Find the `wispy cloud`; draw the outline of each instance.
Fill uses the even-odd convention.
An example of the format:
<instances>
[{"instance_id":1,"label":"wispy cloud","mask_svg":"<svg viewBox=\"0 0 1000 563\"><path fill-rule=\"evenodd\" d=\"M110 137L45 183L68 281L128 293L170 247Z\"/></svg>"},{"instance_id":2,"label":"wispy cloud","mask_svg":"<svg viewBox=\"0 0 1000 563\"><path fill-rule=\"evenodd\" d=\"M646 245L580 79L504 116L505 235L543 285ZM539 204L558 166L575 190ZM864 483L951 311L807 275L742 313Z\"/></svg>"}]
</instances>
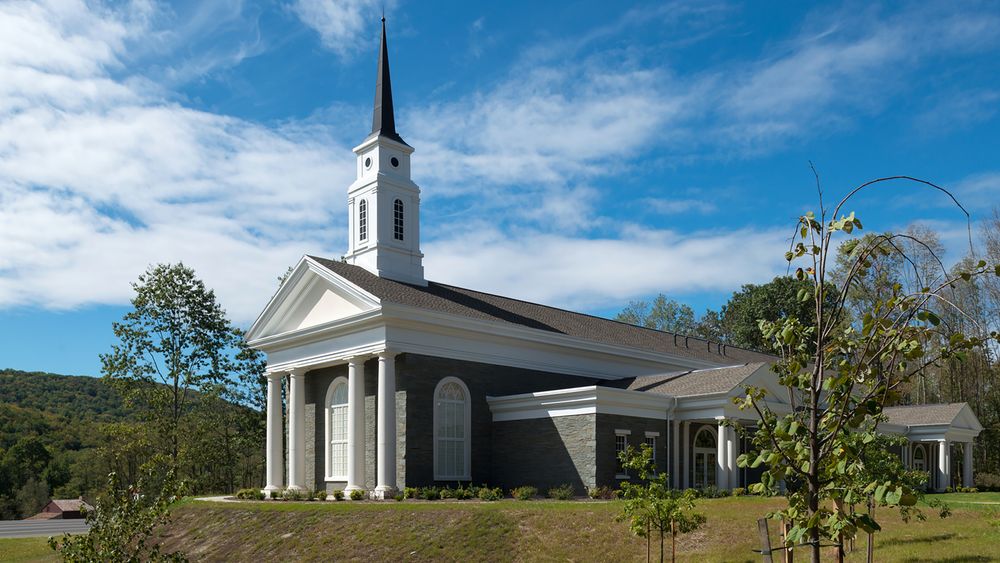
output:
<instances>
[{"instance_id":1,"label":"wispy cloud","mask_svg":"<svg viewBox=\"0 0 1000 563\"><path fill-rule=\"evenodd\" d=\"M380 2L376 0L293 0L289 7L301 21L318 33L324 46L344 58L359 51L366 42L359 40L364 36L382 7L392 9L394 2Z\"/></svg>"}]
</instances>

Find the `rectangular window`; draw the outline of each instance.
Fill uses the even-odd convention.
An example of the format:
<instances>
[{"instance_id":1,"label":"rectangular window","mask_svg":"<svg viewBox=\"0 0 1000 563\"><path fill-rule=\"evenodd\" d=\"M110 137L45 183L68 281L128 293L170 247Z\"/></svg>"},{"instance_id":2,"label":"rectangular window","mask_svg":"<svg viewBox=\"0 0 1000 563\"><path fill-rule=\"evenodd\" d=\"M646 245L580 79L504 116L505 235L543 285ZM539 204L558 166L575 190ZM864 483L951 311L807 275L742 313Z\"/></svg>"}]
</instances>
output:
<instances>
[{"instance_id":1,"label":"rectangular window","mask_svg":"<svg viewBox=\"0 0 1000 563\"><path fill-rule=\"evenodd\" d=\"M618 432L620 433L616 433L615 440L616 468L616 478L623 479L627 479L628 475L626 470L623 465L620 456L621 453L626 451L627 447L627 434Z\"/></svg>"},{"instance_id":2,"label":"rectangular window","mask_svg":"<svg viewBox=\"0 0 1000 563\"><path fill-rule=\"evenodd\" d=\"M652 461L654 468L654 472L656 467L657 455L656 443L657 439L656 436L649 436L647 435L644 440L645 445L651 449L652 457Z\"/></svg>"}]
</instances>

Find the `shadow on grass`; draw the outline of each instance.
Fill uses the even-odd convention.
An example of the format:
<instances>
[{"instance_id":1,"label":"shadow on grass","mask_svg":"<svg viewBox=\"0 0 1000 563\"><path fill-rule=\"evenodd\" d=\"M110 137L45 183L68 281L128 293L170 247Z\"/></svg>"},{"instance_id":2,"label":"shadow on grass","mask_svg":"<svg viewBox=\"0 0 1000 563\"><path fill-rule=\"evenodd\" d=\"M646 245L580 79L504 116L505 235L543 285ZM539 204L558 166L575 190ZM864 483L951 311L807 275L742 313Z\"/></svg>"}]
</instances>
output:
<instances>
[{"instance_id":1,"label":"shadow on grass","mask_svg":"<svg viewBox=\"0 0 1000 563\"><path fill-rule=\"evenodd\" d=\"M957 535L954 533L943 533L945 534L940 534L918 537L897 538L880 541L876 540L876 546L889 546L919 543L933 543L941 541L945 541L953 538Z\"/></svg>"}]
</instances>

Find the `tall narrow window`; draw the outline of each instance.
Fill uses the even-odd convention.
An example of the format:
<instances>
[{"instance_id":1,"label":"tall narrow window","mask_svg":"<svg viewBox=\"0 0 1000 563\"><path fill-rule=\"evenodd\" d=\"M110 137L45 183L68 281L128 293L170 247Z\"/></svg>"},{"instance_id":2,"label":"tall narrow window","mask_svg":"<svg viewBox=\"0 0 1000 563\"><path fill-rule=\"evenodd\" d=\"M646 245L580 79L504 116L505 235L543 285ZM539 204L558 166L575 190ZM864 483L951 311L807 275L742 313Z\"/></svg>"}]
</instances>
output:
<instances>
[{"instance_id":1,"label":"tall narrow window","mask_svg":"<svg viewBox=\"0 0 1000 563\"><path fill-rule=\"evenodd\" d=\"M470 436L471 414L470 396L467 388L461 380L453 377L446 377L439 382L434 395L434 480L470 480L471 444Z\"/></svg>"},{"instance_id":2,"label":"tall narrow window","mask_svg":"<svg viewBox=\"0 0 1000 563\"><path fill-rule=\"evenodd\" d=\"M616 474L616 478L621 479L628 479L628 474L622 463L621 456L622 452L625 452L628 446L627 437L630 431L624 430L616 430L615 438Z\"/></svg>"},{"instance_id":3,"label":"tall narrow window","mask_svg":"<svg viewBox=\"0 0 1000 563\"><path fill-rule=\"evenodd\" d=\"M656 446L657 438L657 434L647 432L644 441L645 445L649 447L651 451L651 459L655 472L657 465L657 450Z\"/></svg>"},{"instance_id":4,"label":"tall narrow window","mask_svg":"<svg viewBox=\"0 0 1000 563\"><path fill-rule=\"evenodd\" d=\"M716 467L717 447L716 436L713 430L704 426L695 436L694 443L693 486L697 488L703 488L716 485Z\"/></svg>"},{"instance_id":5,"label":"tall narrow window","mask_svg":"<svg viewBox=\"0 0 1000 563\"><path fill-rule=\"evenodd\" d=\"M363 199L359 201L359 219L358 223L359 227L359 240L363 241L367 240L367 201Z\"/></svg>"},{"instance_id":6,"label":"tall narrow window","mask_svg":"<svg viewBox=\"0 0 1000 563\"><path fill-rule=\"evenodd\" d=\"M326 472L327 480L346 480L348 439L347 430L348 404L348 388L346 379L341 377L335 380L331 386L327 399L327 441Z\"/></svg>"},{"instance_id":7,"label":"tall narrow window","mask_svg":"<svg viewBox=\"0 0 1000 563\"><path fill-rule=\"evenodd\" d=\"M404 241L404 204L399 198L394 201L393 213L394 211L394 240Z\"/></svg>"}]
</instances>

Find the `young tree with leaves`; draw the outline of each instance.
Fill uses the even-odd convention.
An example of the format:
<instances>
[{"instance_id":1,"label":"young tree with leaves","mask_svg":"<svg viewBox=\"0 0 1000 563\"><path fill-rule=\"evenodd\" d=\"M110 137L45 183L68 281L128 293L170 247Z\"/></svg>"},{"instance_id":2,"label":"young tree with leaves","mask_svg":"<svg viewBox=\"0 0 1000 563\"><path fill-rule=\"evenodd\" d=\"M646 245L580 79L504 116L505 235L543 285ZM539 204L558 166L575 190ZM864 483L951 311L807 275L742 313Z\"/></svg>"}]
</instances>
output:
<instances>
[{"instance_id":1,"label":"young tree with leaves","mask_svg":"<svg viewBox=\"0 0 1000 563\"><path fill-rule=\"evenodd\" d=\"M664 540L668 533L671 539L671 562L675 561L676 551L676 536L681 533L688 533L700 527L706 520L705 516L694 512L696 493L692 488L682 492L669 487L667 474L663 472L656 474L651 448L644 443L638 451L630 447L618 455L625 470L633 471L640 479L639 483L624 482L621 486L621 495L624 500L623 509L617 520L628 519L633 533L647 539L647 562L649 558L648 542L650 530L658 531L660 543L660 562L664 562Z\"/></svg>"},{"instance_id":2,"label":"young tree with leaves","mask_svg":"<svg viewBox=\"0 0 1000 563\"><path fill-rule=\"evenodd\" d=\"M806 539L814 563L819 563L821 540L854 536L858 529L877 531L877 522L869 514L846 511L858 492L874 494L879 501L891 506L913 506L914 492L908 483L894 475L872 476L865 473L866 452L875 442L884 407L896 401L901 387L930 365L959 356L983 343L981 339L953 333L933 350L926 348L937 333L940 319L931 309L930 302L949 302L946 291L954 285L986 273L1000 274L1000 267L978 262L972 270L943 276L940 282L927 287L921 282L913 289L896 282L857 323L846 323L845 299L873 265L874 256L888 249L907 257L899 242L913 239L905 234L880 234L865 242L847 242L852 264L837 288L839 297L831 306L827 296L829 275L836 254L835 237L851 234L863 226L853 212L845 215L840 212L856 193L891 180L907 180L950 194L934 184L906 176L872 180L852 190L831 212L824 208L820 191L820 216L810 212L799 218L792 246L786 254L787 261L805 260L807 264L794 270L796 279L810 282L797 296L814 307L811 324L794 317L760 322L761 331L780 356L773 369L793 400L791 412L778 414L769 408L765 389L750 387L737 403L741 408L755 410L759 419L751 451L738 457L739 467L765 467L760 483L751 487L756 492L773 492L781 481L789 483L788 507L777 514L794 524L787 538L790 544Z\"/></svg>"},{"instance_id":3,"label":"young tree with leaves","mask_svg":"<svg viewBox=\"0 0 1000 563\"><path fill-rule=\"evenodd\" d=\"M112 326L118 341L110 352L101 356L103 376L120 392L129 405L141 407L146 415L146 422L156 440L152 450L167 453L175 466L186 465L189 473L197 474L204 468L226 472L226 467L207 458L206 450L216 450L220 444L200 440L208 429L230 432L239 406L259 404L263 364L260 354L246 347L241 332L233 327L210 289L198 278L192 269L182 264L160 264L149 268L133 285L136 295L131 301L133 309ZM220 461L223 465L237 463L234 455ZM220 487L216 479L207 486ZM233 444L228 441L222 444L224 449ZM201 448L185 451L185 446Z\"/></svg>"}]
</instances>

